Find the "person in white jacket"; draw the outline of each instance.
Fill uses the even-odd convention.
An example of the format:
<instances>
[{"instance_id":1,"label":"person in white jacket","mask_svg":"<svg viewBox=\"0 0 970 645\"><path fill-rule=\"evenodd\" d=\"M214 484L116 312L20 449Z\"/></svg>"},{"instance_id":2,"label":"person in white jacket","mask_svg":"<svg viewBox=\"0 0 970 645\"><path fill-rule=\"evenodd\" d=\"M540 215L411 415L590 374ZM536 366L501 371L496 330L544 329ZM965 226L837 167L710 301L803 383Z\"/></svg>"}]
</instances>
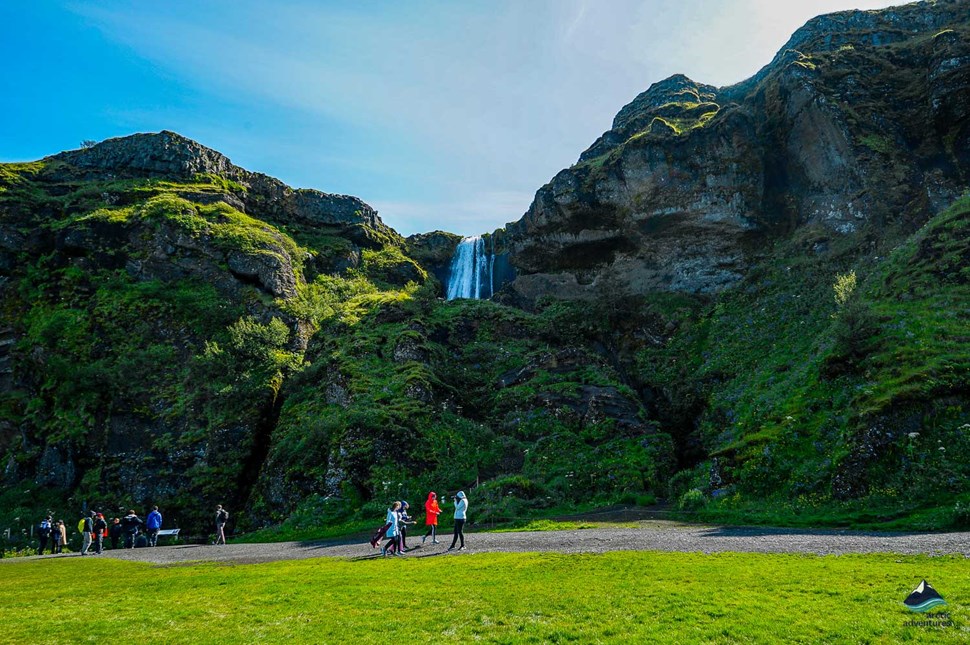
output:
<instances>
[{"instance_id":1,"label":"person in white jacket","mask_svg":"<svg viewBox=\"0 0 970 645\"><path fill-rule=\"evenodd\" d=\"M453 541L448 550L453 550L460 539L460 546L458 550L465 550L463 530L464 525L467 517L468 501L464 492L460 490L453 499L455 503L454 522L455 520Z\"/></svg>"}]
</instances>

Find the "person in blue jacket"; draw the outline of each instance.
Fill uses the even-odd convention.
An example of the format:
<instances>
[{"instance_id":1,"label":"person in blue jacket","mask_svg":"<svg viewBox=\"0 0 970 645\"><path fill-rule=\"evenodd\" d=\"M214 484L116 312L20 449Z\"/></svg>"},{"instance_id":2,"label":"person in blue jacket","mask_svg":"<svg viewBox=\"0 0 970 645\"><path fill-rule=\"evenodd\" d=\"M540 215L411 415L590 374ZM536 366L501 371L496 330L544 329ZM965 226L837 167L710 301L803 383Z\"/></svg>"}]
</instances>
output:
<instances>
[{"instance_id":1,"label":"person in blue jacket","mask_svg":"<svg viewBox=\"0 0 970 645\"><path fill-rule=\"evenodd\" d=\"M395 500L392 504L387 513L386 522L389 526L385 534L388 540L381 549L381 555L386 557L389 548L393 548L395 555L401 556L399 529L399 510L401 507L401 502Z\"/></svg>"},{"instance_id":2,"label":"person in blue jacket","mask_svg":"<svg viewBox=\"0 0 970 645\"><path fill-rule=\"evenodd\" d=\"M152 510L146 518L146 533L149 547L155 547L157 543L157 537L162 525L163 518L158 509L158 505L152 507Z\"/></svg>"},{"instance_id":3,"label":"person in blue jacket","mask_svg":"<svg viewBox=\"0 0 970 645\"><path fill-rule=\"evenodd\" d=\"M453 550L460 539L460 546L458 550L465 550L463 530L464 525L467 517L468 501L463 491L460 491L452 498L455 504L454 521L455 521L454 530L454 535L452 544L448 550Z\"/></svg>"}]
</instances>

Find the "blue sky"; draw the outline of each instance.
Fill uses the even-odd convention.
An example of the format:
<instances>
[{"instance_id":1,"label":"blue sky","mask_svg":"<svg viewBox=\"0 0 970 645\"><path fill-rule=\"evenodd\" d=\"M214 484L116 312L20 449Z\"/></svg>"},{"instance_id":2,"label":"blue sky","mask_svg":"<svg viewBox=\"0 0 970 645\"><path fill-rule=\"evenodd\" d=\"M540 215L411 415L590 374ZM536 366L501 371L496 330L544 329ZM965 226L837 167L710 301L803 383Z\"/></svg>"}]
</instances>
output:
<instances>
[{"instance_id":1,"label":"blue sky","mask_svg":"<svg viewBox=\"0 0 970 645\"><path fill-rule=\"evenodd\" d=\"M176 131L226 154L238 165L278 177L291 185L359 196L379 210L383 220L404 234L439 229L465 234L490 231L523 215L536 189L569 164L610 124L616 111L651 84L676 72L715 86L746 79L768 61L796 29L815 14L850 8L880 8L892 0L820 0L795 3L770 0L546 0L435 2L335 2L302 0L181 2L97 1L0 2L0 161L30 160L75 147L82 141L164 129Z\"/></svg>"}]
</instances>

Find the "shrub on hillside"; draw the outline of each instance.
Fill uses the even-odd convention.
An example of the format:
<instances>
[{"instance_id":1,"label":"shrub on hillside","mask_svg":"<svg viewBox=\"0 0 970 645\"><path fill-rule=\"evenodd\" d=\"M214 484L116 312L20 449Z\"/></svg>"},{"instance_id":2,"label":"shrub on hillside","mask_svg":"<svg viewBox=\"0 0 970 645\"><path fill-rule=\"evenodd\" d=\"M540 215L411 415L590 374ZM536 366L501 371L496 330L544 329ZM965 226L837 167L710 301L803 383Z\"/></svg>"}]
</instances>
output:
<instances>
[{"instance_id":1,"label":"shrub on hillside","mask_svg":"<svg viewBox=\"0 0 970 645\"><path fill-rule=\"evenodd\" d=\"M862 298L856 291L857 277L853 270L848 273L838 275L833 286L834 298L839 310L833 315L834 323L833 333L834 341L833 349L826 362L826 370L831 376L854 371L868 352L868 344L871 340L877 325L877 320L870 303Z\"/></svg>"},{"instance_id":2,"label":"shrub on hillside","mask_svg":"<svg viewBox=\"0 0 970 645\"><path fill-rule=\"evenodd\" d=\"M706 499L703 492L699 489L695 488L688 491L681 496L678 502L678 509L684 511L696 511L703 507L706 503Z\"/></svg>"}]
</instances>

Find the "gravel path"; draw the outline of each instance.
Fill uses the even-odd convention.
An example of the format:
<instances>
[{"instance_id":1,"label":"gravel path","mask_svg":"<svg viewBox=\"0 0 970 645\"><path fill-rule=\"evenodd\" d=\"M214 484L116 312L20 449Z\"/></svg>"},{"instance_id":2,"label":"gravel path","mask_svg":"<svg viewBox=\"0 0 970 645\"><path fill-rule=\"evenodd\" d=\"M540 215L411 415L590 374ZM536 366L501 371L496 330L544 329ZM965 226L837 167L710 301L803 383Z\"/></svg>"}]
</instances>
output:
<instances>
[{"instance_id":1,"label":"gravel path","mask_svg":"<svg viewBox=\"0 0 970 645\"><path fill-rule=\"evenodd\" d=\"M492 533L466 532L467 550L448 554L495 552L526 552L547 551L567 553L595 553L624 550L646 550L692 552L729 552L833 554L862 553L924 554L929 555L959 554L970 558L970 532L936 533L886 533L840 530L809 530L749 527L727 527L692 525L668 521L648 520L639 523L639 528L600 528L559 531ZM372 549L364 538L358 542L338 541L232 544L224 546L187 545L129 550L106 551L104 557L171 565L184 562L201 561L249 563L322 557L364 559L380 557L378 549ZM420 534L407 540L412 548L406 557L432 557L446 554L452 536L442 535L439 545L421 544ZM78 555L41 556L45 558L79 557Z\"/></svg>"}]
</instances>

